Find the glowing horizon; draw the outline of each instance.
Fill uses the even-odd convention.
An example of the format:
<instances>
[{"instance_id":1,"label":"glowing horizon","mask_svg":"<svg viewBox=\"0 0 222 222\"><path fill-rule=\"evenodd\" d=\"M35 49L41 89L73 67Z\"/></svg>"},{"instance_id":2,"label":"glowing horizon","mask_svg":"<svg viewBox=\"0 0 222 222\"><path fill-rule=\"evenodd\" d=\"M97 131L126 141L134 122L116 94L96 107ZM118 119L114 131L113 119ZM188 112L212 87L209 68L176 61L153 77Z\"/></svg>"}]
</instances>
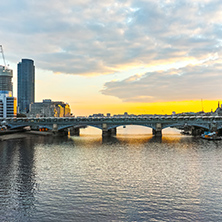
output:
<instances>
[{"instance_id":1,"label":"glowing horizon","mask_svg":"<svg viewBox=\"0 0 222 222\"><path fill-rule=\"evenodd\" d=\"M182 101L170 102L146 103L148 104L140 103L130 103L108 104L104 104L96 105L94 104L95 103L78 105L74 104L70 104L71 106L73 115L78 116L87 116L93 114L103 113L105 116L107 113L111 113L111 115L119 114L123 114L126 112L129 114L137 114L135 115L144 114L156 114L163 115L167 114L168 115L172 114L172 112L176 112L176 114L186 112L202 112L200 111L208 112L215 111L218 106L218 101L216 100L208 101L210 100L204 101L199 100L201 101Z\"/></svg>"}]
</instances>

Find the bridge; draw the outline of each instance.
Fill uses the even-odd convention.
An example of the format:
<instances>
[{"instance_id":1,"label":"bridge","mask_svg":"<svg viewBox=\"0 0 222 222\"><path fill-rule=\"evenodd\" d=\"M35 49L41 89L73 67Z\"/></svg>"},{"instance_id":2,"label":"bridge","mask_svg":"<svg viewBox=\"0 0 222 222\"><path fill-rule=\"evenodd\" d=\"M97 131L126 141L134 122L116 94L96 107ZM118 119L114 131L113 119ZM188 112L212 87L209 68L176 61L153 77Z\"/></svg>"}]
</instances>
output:
<instances>
[{"instance_id":1,"label":"bridge","mask_svg":"<svg viewBox=\"0 0 222 222\"><path fill-rule=\"evenodd\" d=\"M116 135L117 131L117 127L121 126L134 125L142 126L152 128L153 135L160 136L162 135L162 130L169 127L174 128L186 130L190 131L192 135L198 135L205 131L222 131L222 116L180 116L170 115L166 116L156 115L150 116L138 116L130 117L132 116L118 117L51 117L29 118L0 118L0 126L4 127L5 125L10 130L21 129L29 126L33 130L47 130L54 135L67 135L69 130L70 135L79 135L80 129L90 126L97 128L102 130L102 136L109 136Z\"/></svg>"}]
</instances>

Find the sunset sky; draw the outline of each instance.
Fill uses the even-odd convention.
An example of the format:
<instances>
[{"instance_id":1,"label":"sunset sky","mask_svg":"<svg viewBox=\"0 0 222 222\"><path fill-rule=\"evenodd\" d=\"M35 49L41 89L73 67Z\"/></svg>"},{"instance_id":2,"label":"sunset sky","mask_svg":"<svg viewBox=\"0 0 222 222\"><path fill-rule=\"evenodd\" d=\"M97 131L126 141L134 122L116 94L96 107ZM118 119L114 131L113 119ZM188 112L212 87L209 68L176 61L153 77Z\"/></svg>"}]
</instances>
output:
<instances>
[{"instance_id":1,"label":"sunset sky","mask_svg":"<svg viewBox=\"0 0 222 222\"><path fill-rule=\"evenodd\" d=\"M173 110L177 112L198 111L209 111L217 109L218 101L222 100L222 0L216 0L106 0L102 1L96 0L10 0L1 2L0 12L1 16L0 43L3 47L6 59L14 73L14 96L17 97L17 63L23 58L33 59L36 67L36 103L46 99L51 99L55 101L63 101L70 104L74 115L88 115L94 113L107 113L116 114L125 112L138 114L143 113L171 114ZM0 64L4 64L1 57Z\"/></svg>"}]
</instances>

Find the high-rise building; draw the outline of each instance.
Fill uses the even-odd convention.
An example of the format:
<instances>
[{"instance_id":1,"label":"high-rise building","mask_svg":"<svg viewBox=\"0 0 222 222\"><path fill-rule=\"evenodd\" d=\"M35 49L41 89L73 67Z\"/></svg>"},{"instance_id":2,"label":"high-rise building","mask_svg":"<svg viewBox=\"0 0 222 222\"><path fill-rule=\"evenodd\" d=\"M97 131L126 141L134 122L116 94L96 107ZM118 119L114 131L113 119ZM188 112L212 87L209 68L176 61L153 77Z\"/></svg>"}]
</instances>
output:
<instances>
[{"instance_id":1,"label":"high-rise building","mask_svg":"<svg viewBox=\"0 0 222 222\"><path fill-rule=\"evenodd\" d=\"M28 113L30 108L30 104L34 103L35 101L35 70L34 61L30 59L22 59L22 61L18 63L18 77L17 82L18 80L18 85L17 89L18 91L17 95L18 103L18 112L21 113Z\"/></svg>"},{"instance_id":2,"label":"high-rise building","mask_svg":"<svg viewBox=\"0 0 222 222\"><path fill-rule=\"evenodd\" d=\"M13 71L5 66L0 66L0 118L13 117L17 116L16 115L16 98L13 97L13 90L12 83Z\"/></svg>"}]
</instances>

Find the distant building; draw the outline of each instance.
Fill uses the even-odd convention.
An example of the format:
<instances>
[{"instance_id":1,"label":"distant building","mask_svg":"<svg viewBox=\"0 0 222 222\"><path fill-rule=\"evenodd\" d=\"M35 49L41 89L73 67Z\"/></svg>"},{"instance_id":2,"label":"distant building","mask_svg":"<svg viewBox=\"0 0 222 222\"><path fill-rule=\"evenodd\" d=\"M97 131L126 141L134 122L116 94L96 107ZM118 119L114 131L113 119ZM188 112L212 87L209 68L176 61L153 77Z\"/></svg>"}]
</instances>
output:
<instances>
[{"instance_id":1,"label":"distant building","mask_svg":"<svg viewBox=\"0 0 222 222\"><path fill-rule=\"evenodd\" d=\"M13 97L12 83L13 71L4 66L0 66L0 117L2 118L11 117L15 117L16 115L16 98Z\"/></svg>"},{"instance_id":2,"label":"distant building","mask_svg":"<svg viewBox=\"0 0 222 222\"><path fill-rule=\"evenodd\" d=\"M89 117L104 117L104 114L100 113L96 114L89 115Z\"/></svg>"},{"instance_id":3,"label":"distant building","mask_svg":"<svg viewBox=\"0 0 222 222\"><path fill-rule=\"evenodd\" d=\"M41 102L34 103L30 105L30 109L29 116L38 117L68 117L72 115L70 107L68 103L65 103L61 101L51 101L50 99L46 99Z\"/></svg>"},{"instance_id":4,"label":"distant building","mask_svg":"<svg viewBox=\"0 0 222 222\"><path fill-rule=\"evenodd\" d=\"M30 59L22 59L22 61L18 63L18 67L17 65L18 71L18 85L17 89L18 91L17 95L18 101L18 112L21 113L27 113L29 112L30 104L35 102L35 70L34 61Z\"/></svg>"},{"instance_id":5,"label":"distant building","mask_svg":"<svg viewBox=\"0 0 222 222\"><path fill-rule=\"evenodd\" d=\"M222 104L220 107L220 103L218 100L218 106L214 113L214 115L218 116L222 116Z\"/></svg>"}]
</instances>

